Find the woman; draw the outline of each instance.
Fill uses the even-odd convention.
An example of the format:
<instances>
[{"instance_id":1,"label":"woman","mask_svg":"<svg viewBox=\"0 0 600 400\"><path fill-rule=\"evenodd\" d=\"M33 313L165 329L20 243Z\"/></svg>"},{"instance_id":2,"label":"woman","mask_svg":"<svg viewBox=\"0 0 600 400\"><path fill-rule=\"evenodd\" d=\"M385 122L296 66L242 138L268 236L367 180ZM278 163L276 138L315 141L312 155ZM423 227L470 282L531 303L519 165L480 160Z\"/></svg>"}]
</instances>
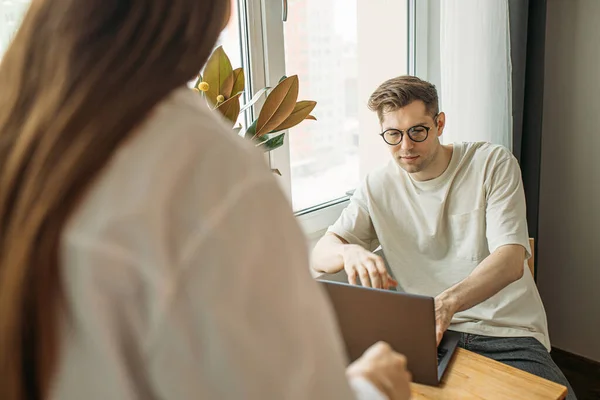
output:
<instances>
[{"instance_id":1,"label":"woman","mask_svg":"<svg viewBox=\"0 0 600 400\"><path fill-rule=\"evenodd\" d=\"M351 383L357 394L406 398L408 377L403 359L384 345L375 346L343 373L343 353L329 306L308 273L303 238L284 199L260 157L247 143L237 139L185 86L204 65L230 12L226 0L34 0L0 67L0 283L0 399L27 399L348 398Z\"/></svg>"}]
</instances>

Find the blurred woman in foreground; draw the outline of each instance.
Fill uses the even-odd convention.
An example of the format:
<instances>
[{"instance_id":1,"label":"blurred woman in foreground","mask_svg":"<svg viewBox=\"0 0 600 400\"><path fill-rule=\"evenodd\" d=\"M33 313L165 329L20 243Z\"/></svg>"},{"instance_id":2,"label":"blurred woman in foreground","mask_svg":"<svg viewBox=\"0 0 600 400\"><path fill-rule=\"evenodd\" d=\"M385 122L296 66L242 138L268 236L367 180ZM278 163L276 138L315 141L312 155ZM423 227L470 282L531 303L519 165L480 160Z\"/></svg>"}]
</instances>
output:
<instances>
[{"instance_id":1,"label":"blurred woman in foreground","mask_svg":"<svg viewBox=\"0 0 600 400\"><path fill-rule=\"evenodd\" d=\"M273 398L322 399L347 398L354 393L361 398L407 398L409 378L402 358L384 345L375 346L345 372L343 350L329 305L310 276L303 237L276 182L252 146L234 136L186 85L204 65L229 14L228 0L34 0L0 67L0 312L0 398L7 400L34 399L258 399Z\"/></svg>"}]
</instances>

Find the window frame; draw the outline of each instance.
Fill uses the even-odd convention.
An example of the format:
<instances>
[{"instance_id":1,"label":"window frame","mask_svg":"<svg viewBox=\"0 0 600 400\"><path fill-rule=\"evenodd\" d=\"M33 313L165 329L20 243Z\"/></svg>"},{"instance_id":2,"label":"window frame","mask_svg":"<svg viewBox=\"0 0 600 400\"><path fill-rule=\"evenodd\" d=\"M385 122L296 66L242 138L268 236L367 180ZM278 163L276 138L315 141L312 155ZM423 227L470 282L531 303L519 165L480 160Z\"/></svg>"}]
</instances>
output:
<instances>
[{"instance_id":1,"label":"window frame","mask_svg":"<svg viewBox=\"0 0 600 400\"><path fill-rule=\"evenodd\" d=\"M285 63L285 54L283 8L285 0L238 0L240 4L244 4L246 8L249 54L251 70L250 77L253 89L276 85L280 78L286 74ZM409 21L408 26L409 50L407 71L411 74L427 79L428 9L432 0L407 0ZM343 210L349 203L350 195L345 196L295 213L298 221L309 238L317 236L325 232L327 228L337 220ZM266 155L268 161L271 167L279 170L281 174L278 180L291 205L292 199L292 190L289 140L285 140L284 145ZM262 102L258 102L256 106L260 107Z\"/></svg>"}]
</instances>

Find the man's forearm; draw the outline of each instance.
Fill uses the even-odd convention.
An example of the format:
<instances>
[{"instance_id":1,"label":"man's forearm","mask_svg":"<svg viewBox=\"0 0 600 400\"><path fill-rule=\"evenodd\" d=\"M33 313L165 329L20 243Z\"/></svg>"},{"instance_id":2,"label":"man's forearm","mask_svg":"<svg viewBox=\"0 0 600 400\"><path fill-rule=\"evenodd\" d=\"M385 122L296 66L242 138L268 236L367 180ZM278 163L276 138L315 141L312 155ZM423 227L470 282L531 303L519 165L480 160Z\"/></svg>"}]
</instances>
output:
<instances>
[{"instance_id":1,"label":"man's forearm","mask_svg":"<svg viewBox=\"0 0 600 400\"><path fill-rule=\"evenodd\" d=\"M499 248L491 254L465 279L442 293L437 297L443 302L447 302L454 311L454 313L466 310L488 299L513 282L521 278L523 274L523 269L525 253L525 249L519 245L507 245Z\"/></svg>"},{"instance_id":2,"label":"man's forearm","mask_svg":"<svg viewBox=\"0 0 600 400\"><path fill-rule=\"evenodd\" d=\"M313 249L311 256L311 268L317 272L329 273L330 274L338 272L344 268L344 263L343 256L344 246L348 243L336 235L327 232L318 242Z\"/></svg>"}]
</instances>

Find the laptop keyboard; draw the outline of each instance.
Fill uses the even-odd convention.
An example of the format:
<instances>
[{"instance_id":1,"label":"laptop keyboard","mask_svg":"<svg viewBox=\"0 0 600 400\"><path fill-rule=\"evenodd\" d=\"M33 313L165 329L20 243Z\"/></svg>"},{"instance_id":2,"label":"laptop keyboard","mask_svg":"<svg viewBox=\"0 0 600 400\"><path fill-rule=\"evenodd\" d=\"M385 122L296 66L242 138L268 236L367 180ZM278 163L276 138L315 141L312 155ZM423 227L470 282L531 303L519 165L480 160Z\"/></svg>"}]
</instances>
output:
<instances>
[{"instance_id":1,"label":"laptop keyboard","mask_svg":"<svg viewBox=\"0 0 600 400\"><path fill-rule=\"evenodd\" d=\"M447 352L447 349L443 348L438 348L437 351L437 360L439 365L440 360L444 357Z\"/></svg>"}]
</instances>

